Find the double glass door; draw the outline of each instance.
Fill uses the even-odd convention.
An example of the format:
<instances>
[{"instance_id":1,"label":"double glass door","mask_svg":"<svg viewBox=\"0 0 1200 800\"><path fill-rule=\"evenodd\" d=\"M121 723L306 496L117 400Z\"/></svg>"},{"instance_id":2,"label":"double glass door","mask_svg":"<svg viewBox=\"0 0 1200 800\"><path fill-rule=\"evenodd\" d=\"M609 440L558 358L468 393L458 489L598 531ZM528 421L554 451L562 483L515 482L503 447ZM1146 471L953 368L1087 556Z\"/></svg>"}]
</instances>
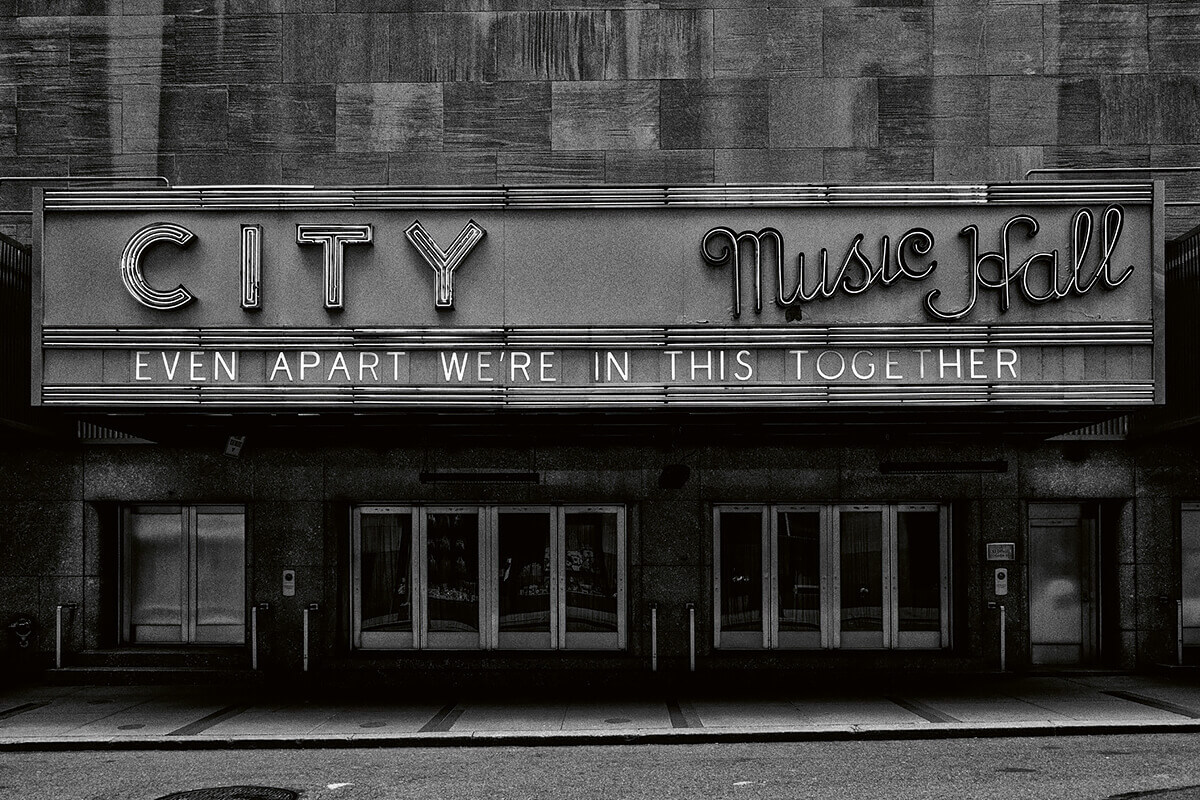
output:
<instances>
[{"instance_id":1,"label":"double glass door","mask_svg":"<svg viewBox=\"0 0 1200 800\"><path fill-rule=\"evenodd\" d=\"M241 507L205 506L140 506L125 509L122 542L122 635L124 642L142 644L242 644L245 640L245 534L244 511Z\"/></svg>"},{"instance_id":2,"label":"double glass door","mask_svg":"<svg viewBox=\"0 0 1200 800\"><path fill-rule=\"evenodd\" d=\"M555 649L562 648L611 649L625 647L624 509L610 506L532 507L451 507L363 506L354 511L354 634L356 647L367 649Z\"/></svg>"},{"instance_id":3,"label":"double glass door","mask_svg":"<svg viewBox=\"0 0 1200 800\"><path fill-rule=\"evenodd\" d=\"M716 561L714 589L717 611L715 646L727 648L936 648L948 645L948 512L938 505L844 505L832 506L774 505L770 506L717 506L714 524Z\"/></svg>"}]
</instances>

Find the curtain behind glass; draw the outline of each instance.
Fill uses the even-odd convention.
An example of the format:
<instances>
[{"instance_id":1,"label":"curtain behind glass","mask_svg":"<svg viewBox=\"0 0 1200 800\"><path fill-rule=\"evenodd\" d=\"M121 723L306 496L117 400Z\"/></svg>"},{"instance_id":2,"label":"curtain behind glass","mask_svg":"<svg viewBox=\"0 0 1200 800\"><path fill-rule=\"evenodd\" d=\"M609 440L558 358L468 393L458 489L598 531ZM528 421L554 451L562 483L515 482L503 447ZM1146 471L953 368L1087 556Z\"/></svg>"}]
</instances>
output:
<instances>
[{"instance_id":1,"label":"curtain behind glass","mask_svg":"<svg viewBox=\"0 0 1200 800\"><path fill-rule=\"evenodd\" d=\"M848 632L881 632L883 628L882 567L882 514L878 511L841 511L840 517L841 605L841 630Z\"/></svg>"},{"instance_id":2,"label":"curtain behind glass","mask_svg":"<svg viewBox=\"0 0 1200 800\"><path fill-rule=\"evenodd\" d=\"M410 514L364 514L360 516L362 631L412 631L412 614L410 598L410 583L412 560L412 522Z\"/></svg>"},{"instance_id":3,"label":"curtain behind glass","mask_svg":"<svg viewBox=\"0 0 1200 800\"><path fill-rule=\"evenodd\" d=\"M779 631L820 631L820 512L815 511L778 512L777 520L778 538L778 583Z\"/></svg>"}]
</instances>

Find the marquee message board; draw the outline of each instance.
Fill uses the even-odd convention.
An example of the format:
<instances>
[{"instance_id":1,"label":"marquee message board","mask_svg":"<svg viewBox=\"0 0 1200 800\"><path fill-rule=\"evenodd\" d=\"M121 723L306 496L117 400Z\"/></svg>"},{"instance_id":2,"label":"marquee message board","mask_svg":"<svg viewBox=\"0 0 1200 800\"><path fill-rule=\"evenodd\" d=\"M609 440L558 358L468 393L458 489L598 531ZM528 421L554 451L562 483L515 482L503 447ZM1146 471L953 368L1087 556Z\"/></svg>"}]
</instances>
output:
<instances>
[{"instance_id":1,"label":"marquee message board","mask_svg":"<svg viewBox=\"0 0 1200 800\"><path fill-rule=\"evenodd\" d=\"M35 404L66 407L217 409L250 408L570 408L1059 405L1126 407L1162 402L1162 203L1153 184L1032 184L975 186L578 187L291 189L205 188L131 192L46 192L39 207L34 326Z\"/></svg>"}]
</instances>

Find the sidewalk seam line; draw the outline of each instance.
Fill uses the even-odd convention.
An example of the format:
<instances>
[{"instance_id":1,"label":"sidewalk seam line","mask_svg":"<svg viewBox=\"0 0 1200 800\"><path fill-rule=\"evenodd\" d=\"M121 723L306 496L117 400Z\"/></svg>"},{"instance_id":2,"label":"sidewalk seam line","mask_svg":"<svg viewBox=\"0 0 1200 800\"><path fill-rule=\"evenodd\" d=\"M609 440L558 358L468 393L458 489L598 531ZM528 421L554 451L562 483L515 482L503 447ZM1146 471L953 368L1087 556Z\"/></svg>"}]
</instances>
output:
<instances>
[{"instance_id":1,"label":"sidewalk seam line","mask_svg":"<svg viewBox=\"0 0 1200 800\"><path fill-rule=\"evenodd\" d=\"M908 699L895 696L885 696L887 700L922 718L931 723L960 723L964 722L951 715L947 714L918 701Z\"/></svg>"},{"instance_id":2,"label":"sidewalk seam line","mask_svg":"<svg viewBox=\"0 0 1200 800\"><path fill-rule=\"evenodd\" d=\"M442 707L434 716L419 729L417 733L449 732L454 725L465 711L465 706L460 707L459 703L451 702Z\"/></svg>"},{"instance_id":3,"label":"sidewalk seam line","mask_svg":"<svg viewBox=\"0 0 1200 800\"><path fill-rule=\"evenodd\" d=\"M0 713L0 720L6 719L49 705L49 701L43 702L32 702L19 705L4 711Z\"/></svg>"},{"instance_id":4,"label":"sidewalk seam line","mask_svg":"<svg viewBox=\"0 0 1200 800\"><path fill-rule=\"evenodd\" d=\"M242 704L238 705L231 705L213 712L193 722L165 734L167 736L175 736L196 735L231 717L241 714L250 708L252 704Z\"/></svg>"},{"instance_id":5,"label":"sidewalk seam line","mask_svg":"<svg viewBox=\"0 0 1200 800\"><path fill-rule=\"evenodd\" d=\"M675 699L668 699L665 702L673 729L686 729L690 727L689 721L682 709L679 702Z\"/></svg>"},{"instance_id":6,"label":"sidewalk seam line","mask_svg":"<svg viewBox=\"0 0 1200 800\"><path fill-rule=\"evenodd\" d=\"M1200 713L1185 706L1122 690L1106 690L1102 694L1154 708L1191 719L1200 719Z\"/></svg>"}]
</instances>

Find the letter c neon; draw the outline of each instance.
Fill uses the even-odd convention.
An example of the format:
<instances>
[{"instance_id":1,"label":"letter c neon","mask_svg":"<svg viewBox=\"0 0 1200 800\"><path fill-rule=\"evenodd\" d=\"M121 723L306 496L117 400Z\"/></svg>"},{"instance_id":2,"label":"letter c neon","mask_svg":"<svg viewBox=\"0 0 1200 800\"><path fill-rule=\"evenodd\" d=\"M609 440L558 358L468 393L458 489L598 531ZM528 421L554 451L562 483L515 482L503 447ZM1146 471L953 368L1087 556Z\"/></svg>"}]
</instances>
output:
<instances>
[{"instance_id":1,"label":"letter c neon","mask_svg":"<svg viewBox=\"0 0 1200 800\"><path fill-rule=\"evenodd\" d=\"M179 225L164 222L147 225L135 233L128 242L121 257L121 270L122 282L129 293L141 304L151 309L167 311L177 309L194 300L194 296L181 285L170 291L156 290L146 281L141 268L141 258L146 249L158 242L170 242L184 248L195 238L192 232Z\"/></svg>"}]
</instances>

